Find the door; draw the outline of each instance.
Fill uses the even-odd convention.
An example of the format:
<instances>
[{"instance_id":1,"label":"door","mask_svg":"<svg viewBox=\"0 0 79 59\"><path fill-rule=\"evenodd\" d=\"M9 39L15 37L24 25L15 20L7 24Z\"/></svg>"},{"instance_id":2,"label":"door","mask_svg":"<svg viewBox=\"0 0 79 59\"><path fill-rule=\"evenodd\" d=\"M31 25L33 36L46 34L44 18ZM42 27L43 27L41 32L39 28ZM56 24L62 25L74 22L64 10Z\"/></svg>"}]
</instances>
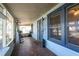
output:
<instances>
[{"instance_id":1,"label":"door","mask_svg":"<svg viewBox=\"0 0 79 59\"><path fill-rule=\"evenodd\" d=\"M38 40L41 40L41 20L37 21L37 36Z\"/></svg>"},{"instance_id":2,"label":"door","mask_svg":"<svg viewBox=\"0 0 79 59\"><path fill-rule=\"evenodd\" d=\"M43 37L43 20L41 18L38 22L37 20L37 38L42 41Z\"/></svg>"},{"instance_id":3,"label":"door","mask_svg":"<svg viewBox=\"0 0 79 59\"><path fill-rule=\"evenodd\" d=\"M37 22L37 32L38 30L37 34L37 38L41 41L43 40L43 35L44 29L43 24L44 26L43 22L44 24L44 19L43 18L41 19Z\"/></svg>"}]
</instances>

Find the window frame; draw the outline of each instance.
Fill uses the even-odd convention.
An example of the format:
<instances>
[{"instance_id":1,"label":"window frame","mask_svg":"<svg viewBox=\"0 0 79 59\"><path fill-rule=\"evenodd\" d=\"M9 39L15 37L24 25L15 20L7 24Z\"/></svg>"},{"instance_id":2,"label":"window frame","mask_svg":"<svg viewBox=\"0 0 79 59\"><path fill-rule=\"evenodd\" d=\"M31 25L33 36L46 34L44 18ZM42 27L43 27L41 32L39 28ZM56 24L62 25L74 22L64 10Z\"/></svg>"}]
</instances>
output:
<instances>
[{"instance_id":1,"label":"window frame","mask_svg":"<svg viewBox=\"0 0 79 59\"><path fill-rule=\"evenodd\" d=\"M3 22L2 27L2 35L3 39L2 37L2 43L0 48L3 48L9 46L10 44L14 39L14 18L12 16L5 7L5 6L1 4L0 7L2 8L0 12L1 15L0 16L2 19L2 24ZM6 36L6 31L7 33L6 28L7 28L6 25L7 27L7 22L5 21L9 20L9 18L13 18L11 19L12 21L12 27L13 25L12 30L12 34L13 32L12 36L12 40L9 42L8 43L7 45L6 43L6 39L7 41ZM7 15L7 11L8 12L10 16L8 19Z\"/></svg>"},{"instance_id":2,"label":"window frame","mask_svg":"<svg viewBox=\"0 0 79 59\"><path fill-rule=\"evenodd\" d=\"M63 24L62 26L62 22L66 22L62 19L64 19L64 12L63 8L59 7L61 8L59 8L47 15L48 19L47 22L47 26L48 36L48 40L49 40L56 43L61 45L64 46L65 46L65 42L63 38L64 38L64 35L62 35L64 32L64 30L62 29L65 29ZM49 30L50 31L49 27L51 15L53 16L60 15L60 21L61 31L61 39L59 40L60 39L50 38L50 37L49 33L50 34Z\"/></svg>"},{"instance_id":3,"label":"window frame","mask_svg":"<svg viewBox=\"0 0 79 59\"><path fill-rule=\"evenodd\" d=\"M2 30L1 28L2 32L2 38L3 38L3 20L1 17L2 25ZM1 44L0 48L4 47L3 46L3 39L1 41L1 43L0 46Z\"/></svg>"},{"instance_id":4,"label":"window frame","mask_svg":"<svg viewBox=\"0 0 79 59\"><path fill-rule=\"evenodd\" d=\"M67 17L68 13L67 15L68 10L67 12L68 9L73 7L77 5L79 5L79 4L70 4L72 5L68 5L66 8L66 22L67 20L66 24L67 23L66 25L67 29L66 33L67 31L66 38L67 36L66 41L67 47L75 51L79 52L79 46L72 43L69 43L68 39L68 35L67 35L69 31L69 29L67 25L68 25L68 15Z\"/></svg>"},{"instance_id":5,"label":"window frame","mask_svg":"<svg viewBox=\"0 0 79 59\"><path fill-rule=\"evenodd\" d=\"M6 19L6 36L8 34L8 27L7 26L8 26L8 23L10 23L11 25L10 25L12 27L13 24L12 23L9 19ZM12 41L13 38L12 36L13 36L13 33L12 30L13 30L13 28L11 28L11 33L12 33L11 38L7 39L7 37L6 37L6 44L8 46L8 44ZM9 41L8 41L9 40Z\"/></svg>"},{"instance_id":6,"label":"window frame","mask_svg":"<svg viewBox=\"0 0 79 59\"><path fill-rule=\"evenodd\" d=\"M79 52L79 46L74 44L68 43L68 35L67 37L68 33L68 29L69 31L67 24L68 26L68 21L67 16L68 18L67 13L67 9L70 8L75 7L73 6L79 5L78 3L67 3L69 4L65 4L54 11L47 15L48 19L47 17L47 35L49 36L46 38L52 42L56 43L65 47L77 52ZM49 22L51 15L52 14L56 15L54 14L59 12L57 11L61 11L62 16L61 23L62 28L61 26L62 32L62 34L61 41L57 41L57 40L53 38L54 39L50 40L49 35L50 34L49 31ZM79 25L78 23L77 27Z\"/></svg>"}]
</instances>

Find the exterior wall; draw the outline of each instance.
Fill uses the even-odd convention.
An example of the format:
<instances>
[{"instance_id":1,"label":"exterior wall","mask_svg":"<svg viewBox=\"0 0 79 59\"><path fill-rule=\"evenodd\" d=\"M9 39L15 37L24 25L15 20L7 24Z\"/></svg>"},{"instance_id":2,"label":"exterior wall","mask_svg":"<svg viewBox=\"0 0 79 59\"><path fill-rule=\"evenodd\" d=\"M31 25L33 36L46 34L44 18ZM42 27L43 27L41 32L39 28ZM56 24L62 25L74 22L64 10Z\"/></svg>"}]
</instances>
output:
<instances>
[{"instance_id":1,"label":"exterior wall","mask_svg":"<svg viewBox=\"0 0 79 59\"><path fill-rule=\"evenodd\" d=\"M48 38L47 30L48 32L47 27L47 14L48 14L53 11L59 7L63 5L64 4L58 4L58 5L54 7L56 8L53 8L50 10L45 14L39 18L34 22L33 23L33 36L32 34L33 38L37 39L37 20L38 20L43 17L44 19L45 17L44 26L44 33L43 38L45 39L46 43L46 47L51 51L55 53L56 55L61 56L79 56L79 53L76 52L72 50L60 45L50 41L46 38Z\"/></svg>"}]
</instances>

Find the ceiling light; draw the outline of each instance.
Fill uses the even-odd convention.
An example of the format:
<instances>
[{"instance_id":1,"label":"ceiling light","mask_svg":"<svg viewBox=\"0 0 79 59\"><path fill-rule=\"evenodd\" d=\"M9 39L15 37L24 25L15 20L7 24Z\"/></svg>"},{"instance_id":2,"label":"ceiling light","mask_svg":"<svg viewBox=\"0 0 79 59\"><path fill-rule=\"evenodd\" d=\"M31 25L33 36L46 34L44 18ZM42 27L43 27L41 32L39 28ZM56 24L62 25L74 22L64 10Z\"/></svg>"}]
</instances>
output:
<instances>
[{"instance_id":1,"label":"ceiling light","mask_svg":"<svg viewBox=\"0 0 79 59\"><path fill-rule=\"evenodd\" d=\"M79 10L78 10L76 11L75 11L74 15L77 16L75 15L79 15Z\"/></svg>"}]
</instances>

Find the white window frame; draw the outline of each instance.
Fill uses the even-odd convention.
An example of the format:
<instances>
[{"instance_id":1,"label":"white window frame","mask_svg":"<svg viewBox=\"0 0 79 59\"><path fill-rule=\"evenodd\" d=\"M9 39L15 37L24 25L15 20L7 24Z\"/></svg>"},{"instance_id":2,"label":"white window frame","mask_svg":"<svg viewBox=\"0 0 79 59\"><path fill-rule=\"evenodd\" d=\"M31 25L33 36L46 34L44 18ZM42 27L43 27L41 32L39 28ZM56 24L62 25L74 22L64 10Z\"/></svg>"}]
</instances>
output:
<instances>
[{"instance_id":1,"label":"white window frame","mask_svg":"<svg viewBox=\"0 0 79 59\"><path fill-rule=\"evenodd\" d=\"M14 37L14 18L12 16L7 10L4 5L0 4L0 5L3 9L2 13L1 11L0 14L0 18L4 19L1 21L3 22L2 29L3 29L2 32L3 37L2 40L2 45L1 43L2 47L3 48L9 46L9 44L13 41ZM7 16L7 11L9 13L10 17L10 18L12 22L11 25L12 23L12 37L11 41L7 44L6 43L6 36L7 30L6 32L7 25L7 21L9 18Z\"/></svg>"}]
</instances>

